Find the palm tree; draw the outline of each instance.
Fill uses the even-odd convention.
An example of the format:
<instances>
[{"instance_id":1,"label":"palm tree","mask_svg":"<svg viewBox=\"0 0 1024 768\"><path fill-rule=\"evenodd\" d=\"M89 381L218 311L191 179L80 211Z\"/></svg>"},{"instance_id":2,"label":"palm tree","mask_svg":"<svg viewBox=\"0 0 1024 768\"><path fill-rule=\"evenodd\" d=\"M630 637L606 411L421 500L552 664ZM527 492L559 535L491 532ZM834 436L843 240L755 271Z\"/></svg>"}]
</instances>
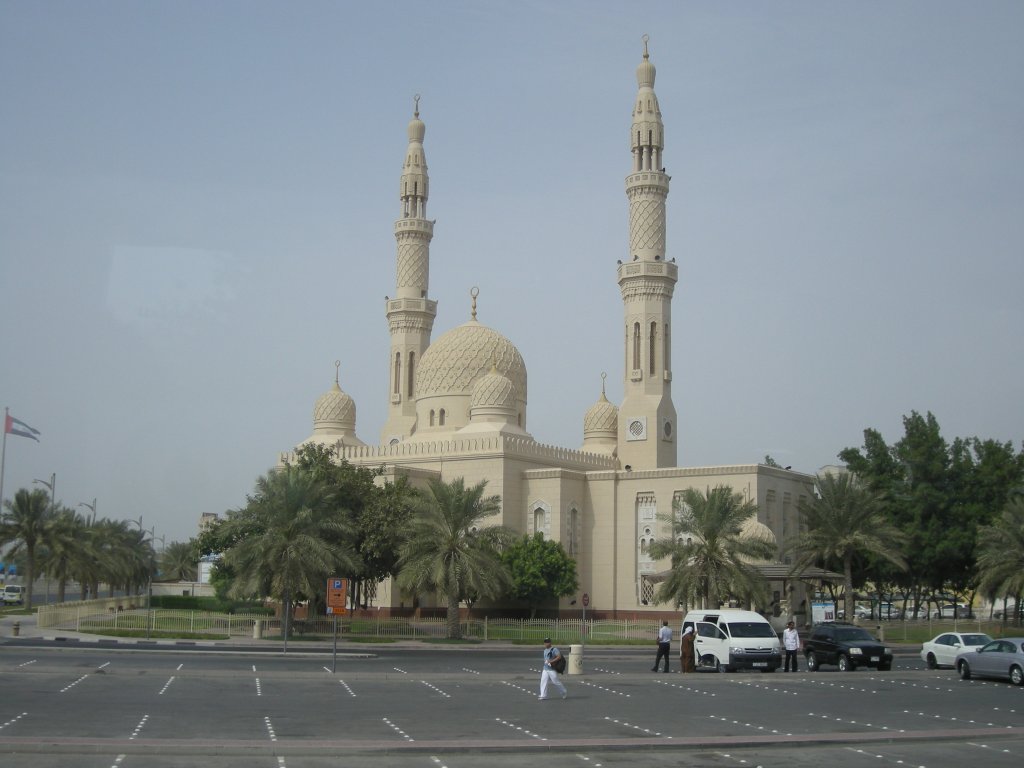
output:
<instances>
[{"instance_id":1,"label":"palm tree","mask_svg":"<svg viewBox=\"0 0 1024 768\"><path fill-rule=\"evenodd\" d=\"M656 540L650 547L650 555L654 560L671 557L671 569L666 580L661 583L656 598L659 602L673 600L686 605L702 604L716 609L723 598L734 597L746 602L760 602L763 598L766 587L760 575L751 565L752 561L770 559L776 554L774 544L759 538L744 536L744 524L757 515L757 505L726 486L718 486L705 493L693 488L683 491L676 503L672 519L672 538Z\"/></svg>"},{"instance_id":2,"label":"palm tree","mask_svg":"<svg viewBox=\"0 0 1024 768\"><path fill-rule=\"evenodd\" d=\"M414 513L409 525L407 537L400 548L398 586L412 592L436 591L447 601L447 638L460 638L459 601L468 598L486 598L499 596L511 581L500 557L501 548L514 539L514 533L502 526L482 527L485 520L500 511L500 496L484 496L486 480L466 489L462 477L447 483L434 478L430 481L426 492L414 500Z\"/></svg>"},{"instance_id":3,"label":"palm tree","mask_svg":"<svg viewBox=\"0 0 1024 768\"><path fill-rule=\"evenodd\" d=\"M40 564L42 571L57 580L57 603L65 602L67 582L72 579L76 561L86 544L86 520L73 510L63 507L57 513L48 531L44 552Z\"/></svg>"},{"instance_id":4,"label":"palm tree","mask_svg":"<svg viewBox=\"0 0 1024 768\"><path fill-rule=\"evenodd\" d=\"M23 552L25 557L26 606L31 607L33 594L33 584L36 574L36 552L38 547L44 545L53 517L49 495L43 490L28 490L23 488L17 491L13 500L8 500L3 503L7 510L0 518L0 545L13 544L8 553L13 557Z\"/></svg>"},{"instance_id":5,"label":"palm tree","mask_svg":"<svg viewBox=\"0 0 1024 768\"><path fill-rule=\"evenodd\" d=\"M839 562L844 576L844 604L846 617L854 616L853 564L856 556L869 554L881 558L902 569L907 567L899 549L905 544L906 536L884 515L881 495L868 489L852 472L817 476L817 494L811 501L803 500L799 506L803 529L793 541L789 550L794 559L791 575L795 576L805 569L817 565L826 567Z\"/></svg>"},{"instance_id":6,"label":"palm tree","mask_svg":"<svg viewBox=\"0 0 1024 768\"><path fill-rule=\"evenodd\" d=\"M171 580L182 581L193 581L197 578L198 564L198 555L193 541L173 542L162 552L160 560L160 569L162 576Z\"/></svg>"},{"instance_id":7,"label":"palm tree","mask_svg":"<svg viewBox=\"0 0 1024 768\"><path fill-rule=\"evenodd\" d=\"M978 552L977 565L979 573L979 589L992 598L1002 595L1014 595L1014 606L1017 607L1024 592L1024 494L1017 494L1007 503L1000 515L991 525L983 526L978 530ZM1015 623L1019 623L1020 610L1014 610Z\"/></svg>"},{"instance_id":8,"label":"palm tree","mask_svg":"<svg viewBox=\"0 0 1024 768\"><path fill-rule=\"evenodd\" d=\"M234 568L236 575L230 591L236 597L249 597L255 594L280 598L283 606L285 651L290 627L289 623L293 600L301 596L311 597L323 591L328 577L337 572L351 572L356 568L355 557L349 544L352 534L345 515L333 506L324 484L296 466L287 465L258 479L256 489L245 508L229 514L222 528L228 540L238 531L238 541L224 553L224 561Z\"/></svg>"}]
</instances>

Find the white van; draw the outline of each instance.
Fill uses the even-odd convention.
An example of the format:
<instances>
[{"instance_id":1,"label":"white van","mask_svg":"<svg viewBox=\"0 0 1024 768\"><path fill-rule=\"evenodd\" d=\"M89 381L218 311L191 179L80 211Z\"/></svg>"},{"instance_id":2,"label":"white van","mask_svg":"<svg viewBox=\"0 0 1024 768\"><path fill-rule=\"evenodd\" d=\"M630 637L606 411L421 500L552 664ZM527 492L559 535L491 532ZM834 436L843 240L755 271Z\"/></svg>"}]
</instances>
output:
<instances>
[{"instance_id":1,"label":"white van","mask_svg":"<svg viewBox=\"0 0 1024 768\"><path fill-rule=\"evenodd\" d=\"M682 626L682 632L689 626L696 628L695 653L698 666L706 668L712 667L721 672L743 669L756 669L766 672L774 672L782 665L782 654L778 635L766 618L756 612L736 609L723 609L717 610L703 609L690 611L686 614Z\"/></svg>"},{"instance_id":2,"label":"white van","mask_svg":"<svg viewBox=\"0 0 1024 768\"><path fill-rule=\"evenodd\" d=\"M23 603L26 590L24 586L10 584L3 587L2 598L3 604L8 605L13 604L20 605Z\"/></svg>"}]
</instances>

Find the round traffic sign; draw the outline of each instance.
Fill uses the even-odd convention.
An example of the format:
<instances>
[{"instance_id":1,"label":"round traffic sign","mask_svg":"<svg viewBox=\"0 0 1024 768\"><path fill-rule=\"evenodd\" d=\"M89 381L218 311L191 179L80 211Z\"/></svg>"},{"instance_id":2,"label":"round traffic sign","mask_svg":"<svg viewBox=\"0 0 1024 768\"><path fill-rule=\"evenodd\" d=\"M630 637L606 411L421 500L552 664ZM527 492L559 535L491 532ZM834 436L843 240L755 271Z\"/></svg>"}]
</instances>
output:
<instances>
[{"instance_id":1,"label":"round traffic sign","mask_svg":"<svg viewBox=\"0 0 1024 768\"><path fill-rule=\"evenodd\" d=\"M582 597L582 603L584 607L590 606L589 605L590 599L588 593L584 593Z\"/></svg>"}]
</instances>

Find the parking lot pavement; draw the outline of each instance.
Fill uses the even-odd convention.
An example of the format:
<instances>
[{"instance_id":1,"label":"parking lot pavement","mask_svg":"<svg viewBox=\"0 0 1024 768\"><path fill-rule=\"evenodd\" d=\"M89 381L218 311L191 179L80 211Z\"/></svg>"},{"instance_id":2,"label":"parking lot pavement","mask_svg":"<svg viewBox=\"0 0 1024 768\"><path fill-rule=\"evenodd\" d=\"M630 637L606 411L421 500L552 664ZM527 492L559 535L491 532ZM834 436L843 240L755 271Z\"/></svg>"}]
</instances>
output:
<instances>
[{"instance_id":1,"label":"parking lot pavement","mask_svg":"<svg viewBox=\"0 0 1024 768\"><path fill-rule=\"evenodd\" d=\"M912 758L915 765L942 765L984 759L987 766L1021 765L1024 730L1021 726L1022 690L1005 684L958 680L953 672L918 669L784 674L651 674L649 649L587 649L583 675L564 677L570 697L538 702L538 648L379 648L338 658L335 673L325 653L261 654L209 654L198 650L104 647L74 643L22 646L6 643L0 647L0 749L6 765L67 765L144 766L186 765L295 767L345 764L418 766L523 765L557 752L559 765L618 765L642 759L645 765L743 765L738 755L756 765L879 765Z\"/></svg>"}]
</instances>

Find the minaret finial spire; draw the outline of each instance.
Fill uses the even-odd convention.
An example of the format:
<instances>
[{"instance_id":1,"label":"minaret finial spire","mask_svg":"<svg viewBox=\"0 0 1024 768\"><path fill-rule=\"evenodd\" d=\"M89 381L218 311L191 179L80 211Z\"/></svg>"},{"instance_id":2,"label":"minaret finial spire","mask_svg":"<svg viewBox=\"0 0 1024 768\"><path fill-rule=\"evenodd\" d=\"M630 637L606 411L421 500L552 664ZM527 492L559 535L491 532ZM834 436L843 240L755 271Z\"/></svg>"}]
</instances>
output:
<instances>
[{"instance_id":1,"label":"minaret finial spire","mask_svg":"<svg viewBox=\"0 0 1024 768\"><path fill-rule=\"evenodd\" d=\"M644 49L643 57L645 60L649 59L648 44L649 39L649 35L645 33L642 38Z\"/></svg>"},{"instance_id":2,"label":"minaret finial spire","mask_svg":"<svg viewBox=\"0 0 1024 768\"><path fill-rule=\"evenodd\" d=\"M478 287L474 286L470 290L471 301L471 319L476 322L477 319L477 298L480 292Z\"/></svg>"},{"instance_id":3,"label":"minaret finial spire","mask_svg":"<svg viewBox=\"0 0 1024 768\"><path fill-rule=\"evenodd\" d=\"M340 367L340 360L335 360L336 372L336 376L335 383L340 387L339 375Z\"/></svg>"},{"instance_id":4,"label":"minaret finial spire","mask_svg":"<svg viewBox=\"0 0 1024 768\"><path fill-rule=\"evenodd\" d=\"M419 118L419 103L421 98L420 94L414 94L414 117Z\"/></svg>"}]
</instances>

